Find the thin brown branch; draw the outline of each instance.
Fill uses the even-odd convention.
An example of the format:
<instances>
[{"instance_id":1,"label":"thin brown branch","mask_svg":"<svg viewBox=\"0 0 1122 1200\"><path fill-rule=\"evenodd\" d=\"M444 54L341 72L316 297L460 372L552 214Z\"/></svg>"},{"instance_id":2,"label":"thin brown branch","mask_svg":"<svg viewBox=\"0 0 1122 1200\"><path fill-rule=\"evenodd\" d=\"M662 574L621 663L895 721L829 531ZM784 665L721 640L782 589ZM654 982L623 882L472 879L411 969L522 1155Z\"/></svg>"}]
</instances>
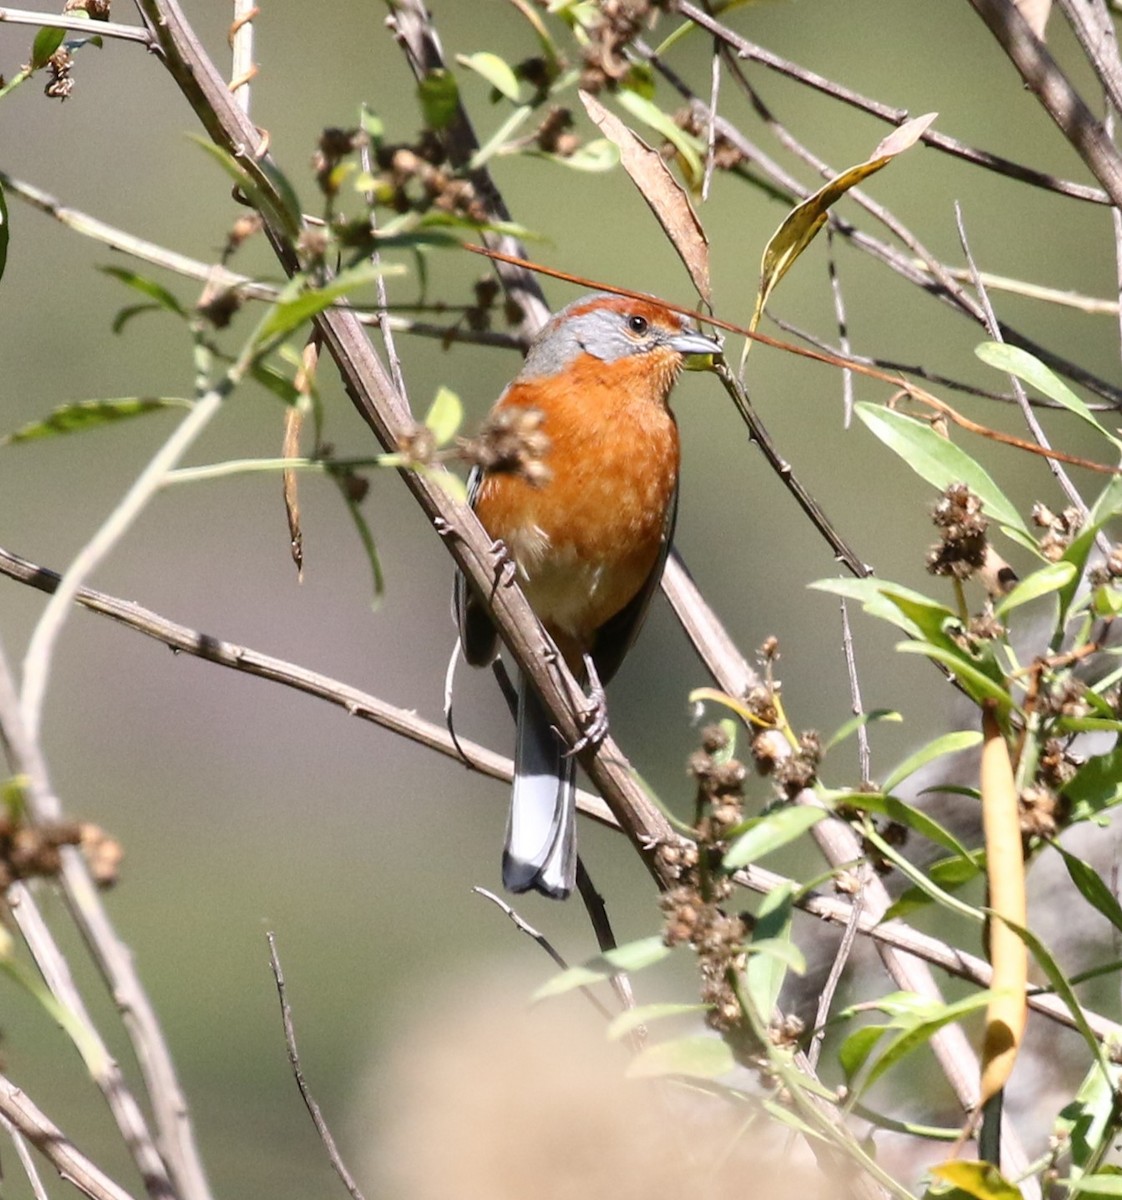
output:
<instances>
[{"instance_id":1,"label":"thin brown branch","mask_svg":"<svg viewBox=\"0 0 1122 1200\"><path fill-rule=\"evenodd\" d=\"M1011 0L970 0L971 5L986 24L1021 76L1028 90L1032 92L1102 186L1115 206L1122 206L1122 159L1098 120Z\"/></svg>"},{"instance_id":2,"label":"thin brown branch","mask_svg":"<svg viewBox=\"0 0 1122 1200\"><path fill-rule=\"evenodd\" d=\"M801 66L731 31L702 9L686 0L678 0L677 11L732 47L740 58L758 63L819 92L897 127L909 120L909 111L870 98ZM1027 184L1074 198L1099 204L1109 204L1109 198L1101 190L1053 176L987 151L978 149L930 128L919 138L924 144L978 166Z\"/></svg>"},{"instance_id":3,"label":"thin brown branch","mask_svg":"<svg viewBox=\"0 0 1122 1200\"><path fill-rule=\"evenodd\" d=\"M296 1042L291 1010L288 1000L285 979L277 950L275 934L271 931L266 934L270 956L270 963L280 1004L285 1042L290 1065L301 1096L333 1168L353 1200L366 1200L339 1153L335 1140L317 1102L311 1092L303 1073Z\"/></svg>"},{"instance_id":4,"label":"thin brown branch","mask_svg":"<svg viewBox=\"0 0 1122 1200\"><path fill-rule=\"evenodd\" d=\"M109 22L91 22L88 18L9 8L0 8L0 22L43 28L56 28L87 35L140 43L150 49L152 45L151 35L144 28Z\"/></svg>"},{"instance_id":5,"label":"thin brown branch","mask_svg":"<svg viewBox=\"0 0 1122 1200\"><path fill-rule=\"evenodd\" d=\"M48 987L82 1032L84 1042L77 1046L96 1086L100 1089L153 1200L171 1200L176 1195L169 1169L157 1149L144 1115L121 1070L98 1031L72 975L69 963L50 931L28 886L17 882L9 889L8 907ZM81 854L75 847L61 847L59 880L74 917L93 947L99 967L116 985L114 995L127 1023L140 1024L132 1018L148 1003L137 982L121 971L115 959L124 954L109 925ZM13 774L23 777L27 811L35 822L58 820L62 807L54 794L38 744L29 738L6 657L0 648L0 737ZM153 1030L143 1029L135 1044L146 1061L167 1051L157 1024ZM179 1095L149 1093L154 1107L160 1112ZM189 1194L198 1200L210 1200L206 1188ZM94 929L96 942L89 937Z\"/></svg>"},{"instance_id":6,"label":"thin brown branch","mask_svg":"<svg viewBox=\"0 0 1122 1200\"><path fill-rule=\"evenodd\" d=\"M25 1093L4 1076L0 1076L0 1114L55 1167L61 1178L69 1182L90 1200L133 1200L131 1194L114 1182L87 1157L81 1153L53 1122L34 1104Z\"/></svg>"}]
</instances>

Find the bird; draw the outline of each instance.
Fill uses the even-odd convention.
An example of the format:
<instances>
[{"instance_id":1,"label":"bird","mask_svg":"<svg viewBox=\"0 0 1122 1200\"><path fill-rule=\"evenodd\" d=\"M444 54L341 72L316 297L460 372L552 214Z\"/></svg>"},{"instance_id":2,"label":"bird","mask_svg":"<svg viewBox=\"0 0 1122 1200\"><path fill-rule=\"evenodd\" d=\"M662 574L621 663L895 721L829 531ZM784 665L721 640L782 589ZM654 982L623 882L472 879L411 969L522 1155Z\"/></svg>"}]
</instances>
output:
<instances>
[{"instance_id":1,"label":"bird","mask_svg":"<svg viewBox=\"0 0 1122 1200\"><path fill-rule=\"evenodd\" d=\"M656 301L595 292L554 313L532 342L519 372L492 409L492 422L522 411L537 414L544 443L539 478L476 466L468 480L468 501L487 533L503 550L526 597L571 672L589 691L596 717L603 719L603 690L634 641L662 575L675 524L680 460L678 428L667 401L687 357L720 354L721 342L698 331L690 321ZM532 890L562 900L573 891L576 873L576 794L574 749L564 746L533 686L518 676L514 781L502 865L503 886L514 894ZM473 666L488 666L499 653L499 637L483 603L459 574L453 601L464 658Z\"/></svg>"}]
</instances>

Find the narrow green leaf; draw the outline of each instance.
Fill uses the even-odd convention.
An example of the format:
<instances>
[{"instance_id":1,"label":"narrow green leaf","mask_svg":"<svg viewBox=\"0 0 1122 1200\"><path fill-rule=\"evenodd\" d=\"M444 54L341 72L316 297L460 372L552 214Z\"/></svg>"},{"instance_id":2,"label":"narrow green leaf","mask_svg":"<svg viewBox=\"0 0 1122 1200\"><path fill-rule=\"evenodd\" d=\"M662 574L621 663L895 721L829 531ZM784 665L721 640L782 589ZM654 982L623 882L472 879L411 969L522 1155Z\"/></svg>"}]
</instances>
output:
<instances>
[{"instance_id":1,"label":"narrow green leaf","mask_svg":"<svg viewBox=\"0 0 1122 1200\"><path fill-rule=\"evenodd\" d=\"M940 886L930 874L926 874L907 859L894 847L887 842L875 829L867 825L864 832L866 838L879 852L883 857L891 863L918 888L942 906L980 923L983 919L981 912L960 900ZM969 860L959 859L964 865ZM894 916L898 914L894 905Z\"/></svg>"},{"instance_id":2,"label":"narrow green leaf","mask_svg":"<svg viewBox=\"0 0 1122 1200\"><path fill-rule=\"evenodd\" d=\"M930 1167L929 1171L934 1176L948 1183L978 1200L1023 1200L1021 1191L1002 1176L996 1167L989 1163L959 1159Z\"/></svg>"},{"instance_id":3,"label":"narrow green leaf","mask_svg":"<svg viewBox=\"0 0 1122 1200\"><path fill-rule=\"evenodd\" d=\"M337 477L336 481L364 550L371 572L373 588L370 607L377 612L384 598L385 582L377 546L368 523L362 511L360 501L351 492L346 479Z\"/></svg>"},{"instance_id":4,"label":"narrow green leaf","mask_svg":"<svg viewBox=\"0 0 1122 1200\"><path fill-rule=\"evenodd\" d=\"M1082 1175L1072 1193L1073 1196L1088 1195L1099 1195L1117 1197L1122 1195L1122 1174L1119 1169L1107 1166L1094 1173Z\"/></svg>"},{"instance_id":5,"label":"narrow green leaf","mask_svg":"<svg viewBox=\"0 0 1122 1200\"><path fill-rule=\"evenodd\" d=\"M1012 706L1012 699L999 683L992 679L960 653L949 651L943 647L930 645L920 642L897 643L896 650L905 653L924 654L946 665L966 692L977 701L988 699L996 702L1003 713Z\"/></svg>"},{"instance_id":6,"label":"narrow green leaf","mask_svg":"<svg viewBox=\"0 0 1122 1200\"><path fill-rule=\"evenodd\" d=\"M1064 786L1063 793L1071 805L1071 818L1073 822L1089 819L1122 802L1122 746L1118 746L1106 753L1090 758Z\"/></svg>"},{"instance_id":7,"label":"narrow green leaf","mask_svg":"<svg viewBox=\"0 0 1122 1200\"><path fill-rule=\"evenodd\" d=\"M797 975L805 974L807 965L804 954L794 942L784 937L754 938L744 949L748 955L762 955L775 959L787 970L793 971Z\"/></svg>"},{"instance_id":8,"label":"narrow green leaf","mask_svg":"<svg viewBox=\"0 0 1122 1200\"><path fill-rule=\"evenodd\" d=\"M825 810L803 805L786 807L744 823L748 828L734 843L726 853L724 859L724 866L731 870L751 863L799 838L816 823L829 815Z\"/></svg>"},{"instance_id":9,"label":"narrow green leaf","mask_svg":"<svg viewBox=\"0 0 1122 1200\"><path fill-rule=\"evenodd\" d=\"M459 96L458 85L453 74L445 69L439 68L429 72L418 84L418 94L425 124L429 128L438 132L446 128L456 116L459 108Z\"/></svg>"},{"instance_id":10,"label":"narrow green leaf","mask_svg":"<svg viewBox=\"0 0 1122 1200\"><path fill-rule=\"evenodd\" d=\"M928 814L892 795L880 793L851 792L834 796L834 804L851 804L861 809L881 815L904 826L956 856L969 858L969 850L948 830Z\"/></svg>"},{"instance_id":11,"label":"narrow green leaf","mask_svg":"<svg viewBox=\"0 0 1122 1200\"><path fill-rule=\"evenodd\" d=\"M890 1032L890 1027L885 1025L866 1025L855 1030L845 1038L838 1052L838 1061L843 1070L847 1083L851 1085L856 1077L865 1065L883 1037Z\"/></svg>"},{"instance_id":12,"label":"narrow green leaf","mask_svg":"<svg viewBox=\"0 0 1122 1200\"><path fill-rule=\"evenodd\" d=\"M627 1009L614 1018L608 1026L607 1033L609 1040L615 1041L621 1039L637 1029L651 1023L671 1017L686 1015L696 1015L708 1011L709 1006L698 1003L652 1003Z\"/></svg>"},{"instance_id":13,"label":"narrow green leaf","mask_svg":"<svg viewBox=\"0 0 1122 1200\"><path fill-rule=\"evenodd\" d=\"M970 749L980 744L982 737L978 730L962 730L940 735L907 758L890 773L883 783L883 791L890 794L905 780L922 767L940 757Z\"/></svg>"},{"instance_id":14,"label":"narrow green leaf","mask_svg":"<svg viewBox=\"0 0 1122 1200\"><path fill-rule=\"evenodd\" d=\"M266 178L267 184L263 184L224 149L202 136L189 133L188 137L212 157L233 180L253 208L261 212L275 216L284 226L288 233L294 236L299 232L302 223L301 206L289 180L266 158L255 165Z\"/></svg>"},{"instance_id":15,"label":"narrow green leaf","mask_svg":"<svg viewBox=\"0 0 1122 1200\"><path fill-rule=\"evenodd\" d=\"M1019 926L1014 922L1006 920L1005 924L1025 942L1037 964L1043 972L1048 982L1070 1012L1075 1026L1090 1050L1095 1062L1105 1078L1110 1079L1110 1070L1102 1047L1088 1023L1082 1008L1067 977L1042 942L1029 930ZM988 910L991 919L1001 919L998 914Z\"/></svg>"},{"instance_id":16,"label":"narrow green leaf","mask_svg":"<svg viewBox=\"0 0 1122 1200\"><path fill-rule=\"evenodd\" d=\"M1009 529L1018 532L1032 547L1036 544L1020 515L986 471L957 445L937 433L927 424L879 405L862 402L856 405L857 414L874 435L895 452L920 476L941 491L954 482L964 482L983 502L985 514Z\"/></svg>"},{"instance_id":17,"label":"narrow green leaf","mask_svg":"<svg viewBox=\"0 0 1122 1200\"><path fill-rule=\"evenodd\" d=\"M399 265L364 262L341 272L323 287L304 290L291 297L279 300L261 322L255 336L259 345L283 337L348 294L385 276L401 274L404 268Z\"/></svg>"},{"instance_id":18,"label":"narrow green leaf","mask_svg":"<svg viewBox=\"0 0 1122 1200\"><path fill-rule=\"evenodd\" d=\"M858 579L820 579L808 585L812 589L858 601L869 615L887 621L914 637L926 637L946 623L958 621L956 615L949 609L921 593L898 585L888 585L874 578Z\"/></svg>"},{"instance_id":19,"label":"narrow green leaf","mask_svg":"<svg viewBox=\"0 0 1122 1200\"><path fill-rule=\"evenodd\" d=\"M928 878L943 892L952 894L979 877L983 871L984 852L978 849L964 858L959 855L933 863L928 869ZM904 891L885 913L883 920L900 919L935 902L935 895L913 886Z\"/></svg>"},{"instance_id":20,"label":"narrow green leaf","mask_svg":"<svg viewBox=\"0 0 1122 1200\"><path fill-rule=\"evenodd\" d=\"M581 145L571 154L565 156L538 150L531 150L527 152L529 156L548 160L575 170L591 173L602 173L612 170L619 164L620 156L618 148L606 138L598 138Z\"/></svg>"},{"instance_id":21,"label":"narrow green leaf","mask_svg":"<svg viewBox=\"0 0 1122 1200\"><path fill-rule=\"evenodd\" d=\"M1116 930L1122 931L1122 907L1111 890L1096 871L1086 862L1067 851L1062 845L1054 841L1050 845L1061 857L1071 880L1086 900L1109 921Z\"/></svg>"},{"instance_id":22,"label":"narrow green leaf","mask_svg":"<svg viewBox=\"0 0 1122 1200\"><path fill-rule=\"evenodd\" d=\"M681 156L685 171L691 183L700 182L703 174L701 159L695 140L678 126L672 117L637 92L624 87L617 94L618 103L635 117L664 137L671 143Z\"/></svg>"},{"instance_id":23,"label":"narrow green leaf","mask_svg":"<svg viewBox=\"0 0 1122 1200\"><path fill-rule=\"evenodd\" d=\"M980 360L996 369L1013 375L1077 416L1116 446L1122 444L1105 429L1085 403L1049 368L1037 358L1025 350L1007 343L985 342L975 347L975 354Z\"/></svg>"},{"instance_id":24,"label":"narrow green leaf","mask_svg":"<svg viewBox=\"0 0 1122 1200\"><path fill-rule=\"evenodd\" d=\"M459 429L463 418L463 408L458 394L442 385L438 390L433 402L425 416L424 423L431 432L438 448L450 442Z\"/></svg>"},{"instance_id":25,"label":"narrow green leaf","mask_svg":"<svg viewBox=\"0 0 1122 1200\"><path fill-rule=\"evenodd\" d=\"M920 1021L891 1040L870 1069L861 1086L862 1091L867 1090L890 1069L929 1041L938 1030L987 1005L992 993L988 991L982 991L971 995L962 1000L944 1007L935 1015Z\"/></svg>"},{"instance_id":26,"label":"narrow green leaf","mask_svg":"<svg viewBox=\"0 0 1122 1200\"><path fill-rule=\"evenodd\" d=\"M33 71L43 68L61 46L66 36L66 30L52 27L44 27L38 30L33 43L30 61L30 66Z\"/></svg>"},{"instance_id":27,"label":"narrow green leaf","mask_svg":"<svg viewBox=\"0 0 1122 1200\"><path fill-rule=\"evenodd\" d=\"M787 971L787 962L774 954L757 954L749 957L744 971L745 993L748 1003L753 1005L760 1021L765 1025L769 1022L776 1007ZM764 897L756 914L750 945L768 945L790 941L794 908L794 889L789 883L775 888Z\"/></svg>"},{"instance_id":28,"label":"narrow green leaf","mask_svg":"<svg viewBox=\"0 0 1122 1200\"><path fill-rule=\"evenodd\" d=\"M511 67L498 55L486 51L468 55L456 54L456 61L463 66L477 73L502 95L517 103L521 89L520 82Z\"/></svg>"},{"instance_id":29,"label":"narrow green leaf","mask_svg":"<svg viewBox=\"0 0 1122 1200\"><path fill-rule=\"evenodd\" d=\"M570 968L553 977L534 993L533 999L537 1001L567 992L576 988L600 982L622 972L634 973L666 958L672 953L659 936L652 936L619 947L591 959L583 965Z\"/></svg>"},{"instance_id":30,"label":"narrow green leaf","mask_svg":"<svg viewBox=\"0 0 1122 1200\"><path fill-rule=\"evenodd\" d=\"M139 292L153 302L160 308L186 318L188 314L175 295L158 282L121 267L111 266L102 266L97 268L104 274L116 279L128 287Z\"/></svg>"},{"instance_id":31,"label":"narrow green leaf","mask_svg":"<svg viewBox=\"0 0 1122 1200\"><path fill-rule=\"evenodd\" d=\"M626 1074L631 1078L652 1078L674 1076L702 1079L715 1079L733 1070L736 1064L732 1052L725 1042L715 1036L691 1036L648 1046L630 1061Z\"/></svg>"},{"instance_id":32,"label":"narrow green leaf","mask_svg":"<svg viewBox=\"0 0 1122 1200\"><path fill-rule=\"evenodd\" d=\"M1071 562L1061 560L1044 566L1025 577L995 606L995 614L1000 617L1016 608L1053 592L1063 590L1075 582L1078 573L1075 565Z\"/></svg>"},{"instance_id":33,"label":"narrow green leaf","mask_svg":"<svg viewBox=\"0 0 1122 1200\"><path fill-rule=\"evenodd\" d=\"M824 752L828 752L852 736L860 729L867 725L882 721L899 723L903 721L903 716L898 712L886 709L876 709L857 715L846 722L827 740L824 746Z\"/></svg>"},{"instance_id":34,"label":"narrow green leaf","mask_svg":"<svg viewBox=\"0 0 1122 1200\"><path fill-rule=\"evenodd\" d=\"M28 424L0 439L0 445L18 444L63 434L79 432L170 408L191 408L191 402L185 399L168 397L126 397L113 399L81 401L61 406L42 419Z\"/></svg>"}]
</instances>

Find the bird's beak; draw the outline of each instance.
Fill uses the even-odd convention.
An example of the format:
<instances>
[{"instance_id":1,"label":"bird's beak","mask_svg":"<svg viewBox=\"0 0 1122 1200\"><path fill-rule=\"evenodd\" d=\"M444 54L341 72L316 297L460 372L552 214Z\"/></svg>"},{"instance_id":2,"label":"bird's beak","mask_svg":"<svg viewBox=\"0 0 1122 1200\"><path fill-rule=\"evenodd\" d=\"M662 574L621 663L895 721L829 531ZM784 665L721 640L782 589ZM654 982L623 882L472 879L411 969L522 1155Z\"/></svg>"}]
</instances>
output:
<instances>
[{"instance_id":1,"label":"bird's beak","mask_svg":"<svg viewBox=\"0 0 1122 1200\"><path fill-rule=\"evenodd\" d=\"M686 370L704 370L712 368L713 357L722 353L723 344L720 338L703 334L696 330L687 329L671 337L668 342L669 347L685 357L684 366Z\"/></svg>"}]
</instances>

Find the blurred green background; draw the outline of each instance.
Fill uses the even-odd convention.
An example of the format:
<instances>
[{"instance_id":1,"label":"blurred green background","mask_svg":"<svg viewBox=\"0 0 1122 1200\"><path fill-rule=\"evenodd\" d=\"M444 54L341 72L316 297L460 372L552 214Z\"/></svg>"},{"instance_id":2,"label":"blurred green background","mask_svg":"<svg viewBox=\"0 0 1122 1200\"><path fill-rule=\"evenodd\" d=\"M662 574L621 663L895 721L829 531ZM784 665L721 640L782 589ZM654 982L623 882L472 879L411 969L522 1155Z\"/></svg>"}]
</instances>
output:
<instances>
[{"instance_id":1,"label":"blurred green background","mask_svg":"<svg viewBox=\"0 0 1122 1200\"><path fill-rule=\"evenodd\" d=\"M307 1075L352 1164L373 1192L379 1178L379 1072L414 1009L511 959L545 979L552 965L471 887L496 887L507 790L313 700L181 655L78 611L59 645L43 727L53 784L70 812L103 825L124 842L128 860L108 905L152 992L190 1097L216 1195L297 1198L337 1188L289 1076L264 934L277 932ZM444 670L454 637L448 614L450 560L392 473L376 474L365 506L387 574L385 605L372 614L368 565L332 485L310 475L302 482L307 577L296 583L275 476L227 480L163 492L92 582L184 624L314 668L439 721ZM836 602L805 587L838 568L759 457L715 382L691 374L675 393L685 452L678 545L707 596L746 652L776 635L786 704L795 726L831 732L850 715ZM73 98L50 102L35 79L0 106L0 167L99 218L203 260L214 260L236 213L226 177L186 135L200 131L168 76L136 46L115 43L79 54ZM966 5L908 0L801 0L748 6L728 18L745 35L855 89L916 113L938 110L940 131L1071 178L1087 176ZM0 291L0 430L9 431L69 400L141 394L191 394L190 345L174 322L147 315L112 334L113 315L135 297L95 267L129 262L11 199L11 253ZM317 204L308 161L322 127L354 124L364 100L383 118L390 140L412 140L419 126L412 79L375 3L273 0L258 17L253 115L308 207ZM786 459L877 573L924 589L930 491L859 426L844 429L838 373L758 348L748 370L752 395ZM915 149L867 185L939 256L960 265L952 204L958 200L981 269L1105 296L1114 283L1109 211L1010 183L928 149ZM512 157L492 164L515 219L545 237L531 251L550 265L689 302L689 282L623 173L587 175ZM0 544L43 565L65 567L172 428L176 417L159 415L116 429L0 449ZM708 681L661 599L609 698L614 733L659 796L683 814L691 798L683 763L698 739L686 695ZM835 252L853 348L996 386L971 355L980 331L840 243ZM5 1067L70 1135L135 1189L102 1107L61 1034L11 984L3 987ZM873 731L875 775L944 721L947 688L925 663L892 653L893 636L855 614L856 647L866 706L901 709L906 722ZM717 312L740 321L750 314L762 247L785 209L744 184L718 175L701 215L711 240ZM886 127L750 65L747 72L781 119L837 169L866 158ZM474 425L518 367L511 353L399 340L415 411L444 383L461 395ZM1109 379L1119 378L1116 323L999 295L1001 317ZM490 49L513 62L536 51L533 33L507 0L436 0L431 7L448 56ZM637 860L617 838L585 827L583 852L624 940L656 928L656 898ZM281 407L250 386L235 396L189 457L193 463L280 452ZM779 288L774 311L830 340L836 339L823 238ZM511 728L489 676L460 673L459 730L506 751ZM527 897L518 907L574 961L594 950L582 910ZM1061 504L1042 463L974 445L1018 501ZM0 579L0 639L17 664L43 603L41 595ZM345 456L372 453L371 438L324 367L329 441ZM434 266L434 294L460 302L481 270L479 259L446 254ZM726 79L720 109L809 183L812 175L785 155ZM225 62L227 6L184 4L217 61ZM695 35L673 49L674 67L707 95L710 45ZM463 72L463 92L483 138L503 119L480 81ZM0 70L9 77L27 57L33 31L0 24ZM826 769L832 783L856 780L848 746ZM641 980L641 999L667 998L669 976ZM3 1151L6 1195L23 1195L15 1161ZM260 246L233 265L276 274ZM1013 421L987 404L961 404L981 421ZM111 1029L112 1014L91 971L87 989ZM1067 62L1077 57L1058 21L1053 48ZM551 304L567 303L573 289L547 280ZM885 389L857 380L858 397L884 398ZM188 304L194 285L163 279ZM413 282L391 284L391 296L412 297Z\"/></svg>"}]
</instances>

